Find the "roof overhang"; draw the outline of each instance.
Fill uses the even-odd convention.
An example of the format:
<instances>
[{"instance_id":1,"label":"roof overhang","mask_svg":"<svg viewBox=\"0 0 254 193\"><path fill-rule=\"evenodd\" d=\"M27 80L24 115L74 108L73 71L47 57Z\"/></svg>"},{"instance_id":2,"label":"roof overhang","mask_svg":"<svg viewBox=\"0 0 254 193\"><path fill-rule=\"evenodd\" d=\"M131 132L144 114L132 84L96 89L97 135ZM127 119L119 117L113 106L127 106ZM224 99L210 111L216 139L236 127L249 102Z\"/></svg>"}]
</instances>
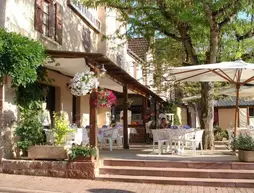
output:
<instances>
[{"instance_id":1,"label":"roof overhang","mask_svg":"<svg viewBox=\"0 0 254 193\"><path fill-rule=\"evenodd\" d=\"M64 64L57 65L57 62L54 65L50 64L46 64L46 67L51 69L56 70L64 74L69 76L73 76L77 72L83 71L89 68L94 68L98 64L104 64L105 68L107 71L107 75L101 83L104 84L108 81L112 80L111 85L115 81L115 86L118 85L117 91L122 91L121 85L127 84L129 89L130 90L136 93L146 97L151 96L155 98L160 102L164 102L164 100L155 93L145 86L139 82L133 77L120 67L104 55L100 53L75 52L70 51L46 50L46 53L52 57L56 61L60 61ZM66 60L70 60L73 62L63 62L63 60L68 61ZM113 87L110 89L114 90ZM72 60L75 59L75 61Z\"/></svg>"}]
</instances>

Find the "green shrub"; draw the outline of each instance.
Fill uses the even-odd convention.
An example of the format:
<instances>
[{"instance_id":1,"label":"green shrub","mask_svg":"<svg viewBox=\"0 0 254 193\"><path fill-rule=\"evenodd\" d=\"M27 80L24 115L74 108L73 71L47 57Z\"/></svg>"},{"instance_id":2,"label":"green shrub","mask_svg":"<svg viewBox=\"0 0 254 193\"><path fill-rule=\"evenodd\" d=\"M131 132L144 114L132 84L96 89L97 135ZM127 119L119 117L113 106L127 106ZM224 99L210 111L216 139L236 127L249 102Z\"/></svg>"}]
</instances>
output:
<instances>
[{"instance_id":1,"label":"green shrub","mask_svg":"<svg viewBox=\"0 0 254 193\"><path fill-rule=\"evenodd\" d=\"M232 143L232 144L233 149L243 150L254 151L254 139L250 136L245 134L245 135L240 134L238 138L237 136Z\"/></svg>"},{"instance_id":2,"label":"green shrub","mask_svg":"<svg viewBox=\"0 0 254 193\"><path fill-rule=\"evenodd\" d=\"M63 145L65 142L66 135L71 132L73 132L73 129L70 129L70 126L68 120L66 118L66 113L62 112L54 112L54 128L52 130L54 134L54 141L56 145Z\"/></svg>"},{"instance_id":3,"label":"green shrub","mask_svg":"<svg viewBox=\"0 0 254 193\"><path fill-rule=\"evenodd\" d=\"M39 116L35 114L28 113L26 112L28 114L23 115L23 118L18 125L15 131L15 135L19 137L19 141L17 142L17 146L24 152L26 152L30 146L38 144L42 144L44 142L43 127L43 126L39 119Z\"/></svg>"},{"instance_id":4,"label":"green shrub","mask_svg":"<svg viewBox=\"0 0 254 193\"><path fill-rule=\"evenodd\" d=\"M69 158L72 160L80 156L89 157L93 156L96 157L97 155L97 151L95 147L92 147L88 145L86 146L75 146L70 149L71 153L69 154Z\"/></svg>"},{"instance_id":5,"label":"green shrub","mask_svg":"<svg viewBox=\"0 0 254 193\"><path fill-rule=\"evenodd\" d=\"M222 141L224 137L225 138L228 140L229 138L227 130L223 129L219 127L218 127L214 129L214 140L217 141Z\"/></svg>"}]
</instances>

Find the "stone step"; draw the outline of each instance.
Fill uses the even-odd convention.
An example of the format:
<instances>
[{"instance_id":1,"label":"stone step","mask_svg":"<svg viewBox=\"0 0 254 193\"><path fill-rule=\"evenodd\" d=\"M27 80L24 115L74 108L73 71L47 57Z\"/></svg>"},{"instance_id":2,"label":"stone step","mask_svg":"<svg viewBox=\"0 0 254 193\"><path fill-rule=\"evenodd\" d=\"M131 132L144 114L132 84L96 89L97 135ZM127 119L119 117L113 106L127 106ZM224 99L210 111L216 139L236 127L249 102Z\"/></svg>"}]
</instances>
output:
<instances>
[{"instance_id":1,"label":"stone step","mask_svg":"<svg viewBox=\"0 0 254 193\"><path fill-rule=\"evenodd\" d=\"M245 170L254 170L254 163L234 162L226 162L228 161L222 162L218 162L198 161L169 161L163 160L165 161L145 160L136 160L110 159L106 159L102 162L104 166L117 166L138 167L144 167L149 168L147 167L162 168L184 168L205 169L224 169Z\"/></svg>"},{"instance_id":2,"label":"stone step","mask_svg":"<svg viewBox=\"0 0 254 193\"><path fill-rule=\"evenodd\" d=\"M228 150L229 148L229 146L223 144L221 145L215 145L215 150Z\"/></svg>"},{"instance_id":3,"label":"stone step","mask_svg":"<svg viewBox=\"0 0 254 193\"><path fill-rule=\"evenodd\" d=\"M113 166L115 167L109 166L105 166L99 169L99 174L119 175L138 176L146 176L177 177L198 178L212 178L233 179L254 179L254 170L239 170L219 169L216 170L212 169L203 169L183 168L154 168L152 167L144 169L144 167L127 167Z\"/></svg>"},{"instance_id":4,"label":"stone step","mask_svg":"<svg viewBox=\"0 0 254 193\"><path fill-rule=\"evenodd\" d=\"M205 186L226 187L239 187L254 188L254 180L246 179L224 179L204 178L200 178L172 177L168 177L148 176L130 176L124 175L126 176L120 175L103 175L101 174L96 177L96 180L113 181L129 182L144 183L164 184L173 185L184 185L201 186Z\"/></svg>"},{"instance_id":5,"label":"stone step","mask_svg":"<svg viewBox=\"0 0 254 193\"><path fill-rule=\"evenodd\" d=\"M214 145L228 145L229 143L229 141L214 141Z\"/></svg>"}]
</instances>

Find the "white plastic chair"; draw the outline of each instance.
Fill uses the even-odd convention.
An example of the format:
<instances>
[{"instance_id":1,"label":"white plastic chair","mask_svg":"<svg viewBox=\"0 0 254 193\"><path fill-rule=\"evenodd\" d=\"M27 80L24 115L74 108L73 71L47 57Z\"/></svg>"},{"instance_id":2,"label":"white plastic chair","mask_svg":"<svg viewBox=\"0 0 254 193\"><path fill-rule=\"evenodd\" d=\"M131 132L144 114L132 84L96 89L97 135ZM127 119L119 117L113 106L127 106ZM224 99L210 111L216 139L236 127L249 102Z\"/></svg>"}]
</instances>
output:
<instances>
[{"instance_id":1,"label":"white plastic chair","mask_svg":"<svg viewBox=\"0 0 254 193\"><path fill-rule=\"evenodd\" d=\"M189 145L187 144L192 142L189 142L193 139L195 139L195 128L190 128L192 129L187 129L189 130L185 133L184 138L184 145L187 146Z\"/></svg>"},{"instance_id":2,"label":"white plastic chair","mask_svg":"<svg viewBox=\"0 0 254 193\"><path fill-rule=\"evenodd\" d=\"M90 139L88 135L87 129L83 128L82 129L82 144L85 145L89 143L90 141Z\"/></svg>"},{"instance_id":3,"label":"white plastic chair","mask_svg":"<svg viewBox=\"0 0 254 193\"><path fill-rule=\"evenodd\" d=\"M166 143L165 152L166 152L169 145L169 136L167 130L160 129L159 131L159 129L157 130L153 129L152 131L153 137L153 153L154 151L154 146L156 141L158 144L158 151L160 156L161 154L161 153L163 150L163 144Z\"/></svg>"},{"instance_id":4,"label":"white plastic chair","mask_svg":"<svg viewBox=\"0 0 254 193\"><path fill-rule=\"evenodd\" d=\"M202 138L204 131L205 130L198 130L193 132L194 134L194 138L192 139L185 139L185 141L186 145L189 141L191 144L192 148L192 152L195 156L196 154L196 149L199 145L200 143L201 149L201 155L203 155L203 147ZM189 134L191 134L190 132Z\"/></svg>"},{"instance_id":5,"label":"white plastic chair","mask_svg":"<svg viewBox=\"0 0 254 193\"><path fill-rule=\"evenodd\" d=\"M168 130L170 139L170 148L172 152L172 143L174 143L175 149L181 150L181 154L185 153L184 152L184 147L183 147L185 143L184 139L185 137L186 129L182 128L177 128L179 129L170 129ZM177 143L178 149L176 146ZM182 145L182 149L181 147Z\"/></svg>"},{"instance_id":6,"label":"white plastic chair","mask_svg":"<svg viewBox=\"0 0 254 193\"><path fill-rule=\"evenodd\" d=\"M152 133L150 127L150 126L152 123L152 121L148 121L150 122L145 123L146 134L151 134Z\"/></svg>"},{"instance_id":7,"label":"white plastic chair","mask_svg":"<svg viewBox=\"0 0 254 193\"><path fill-rule=\"evenodd\" d=\"M106 144L106 140L110 141L109 142L110 147L110 151L112 151L113 147L113 143L116 139L117 143L117 150L119 147L120 142L121 144L121 137L119 135L119 129L112 129L111 131L110 129L108 136L103 136L102 142L101 145ZM101 147L102 149L102 146Z\"/></svg>"},{"instance_id":8,"label":"white plastic chair","mask_svg":"<svg viewBox=\"0 0 254 193\"><path fill-rule=\"evenodd\" d=\"M71 148L74 143L75 145L75 133L71 133L73 132L69 133L68 133L65 138L65 145L67 148Z\"/></svg>"}]
</instances>

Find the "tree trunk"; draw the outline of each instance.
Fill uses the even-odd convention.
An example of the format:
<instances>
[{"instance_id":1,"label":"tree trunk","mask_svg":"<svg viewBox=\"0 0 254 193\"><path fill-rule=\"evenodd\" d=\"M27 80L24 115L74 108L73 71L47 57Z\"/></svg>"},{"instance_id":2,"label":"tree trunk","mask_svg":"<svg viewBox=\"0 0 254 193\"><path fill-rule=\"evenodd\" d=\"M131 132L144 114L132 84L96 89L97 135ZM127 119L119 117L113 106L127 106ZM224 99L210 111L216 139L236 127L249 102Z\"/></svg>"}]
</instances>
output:
<instances>
[{"instance_id":1,"label":"tree trunk","mask_svg":"<svg viewBox=\"0 0 254 193\"><path fill-rule=\"evenodd\" d=\"M214 140L213 127L214 107L213 92L214 94L214 87L213 83L209 82L205 82L201 83L201 121L200 119L201 129L205 129L203 141L204 143L204 149L214 149Z\"/></svg>"}]
</instances>

